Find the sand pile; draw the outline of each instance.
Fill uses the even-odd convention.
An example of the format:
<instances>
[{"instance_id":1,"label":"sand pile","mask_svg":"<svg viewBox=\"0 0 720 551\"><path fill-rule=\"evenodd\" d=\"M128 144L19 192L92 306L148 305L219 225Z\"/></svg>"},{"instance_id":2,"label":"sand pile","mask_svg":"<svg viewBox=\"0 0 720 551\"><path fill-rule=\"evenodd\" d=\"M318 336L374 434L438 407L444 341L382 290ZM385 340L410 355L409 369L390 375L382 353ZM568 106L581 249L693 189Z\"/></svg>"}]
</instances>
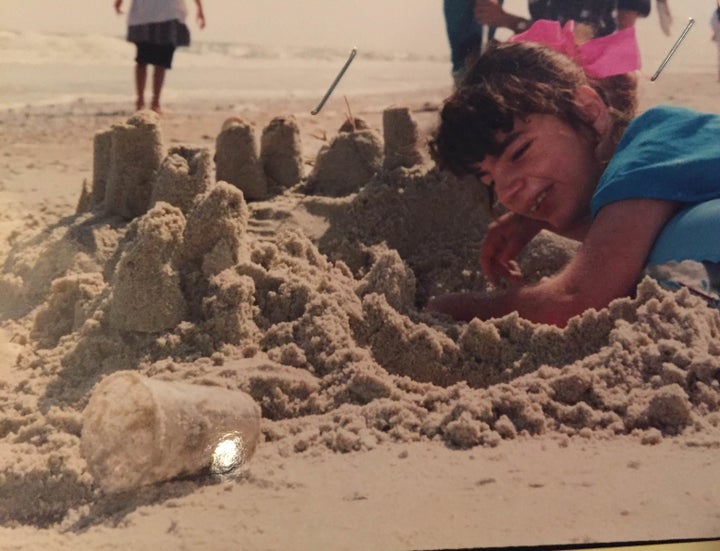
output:
<instances>
[{"instance_id":1,"label":"sand pile","mask_svg":"<svg viewBox=\"0 0 720 551\"><path fill-rule=\"evenodd\" d=\"M438 173L419 159L405 139L396 138L401 155L385 166L381 134L371 129L341 131L318 156L313 176L293 186L297 143L292 124L280 119L268 132L284 136L271 155L255 155L246 125L233 120L219 133L215 157L217 176L213 178L209 152L179 148L163 151L159 122L140 114L96 139L95 168L90 209L15 239L0 272L0 318L17 346L15 368L0 378L0 438L10 457L0 467L0 523L75 525L102 501L80 453L81 414L96 383L117 370L135 370L149 377L246 391L262 406L262 446L277 446L282 454L366 450L388 441L435 440L450 447L496 446L519 435L555 434L559 437L607 438L632 433L648 445L681 434L703 446L720 443L720 313L686 290L674 293L645 278L634 299L617 300L602 312L588 311L563 329L533 324L512 315L499 320L456 324L434 318L421 311L427 297L444 290L486 288L474 260L488 220L481 188ZM572 252L573 244L542 233L520 260L531 281L560 268ZM232 168L245 179L229 183L219 177L224 134L254 165ZM254 232L256 217L280 212L286 230ZM274 199L251 201L245 193L267 198L267 176L273 169ZM133 154L134 171L125 170L129 147L143 143ZM194 482L157 491L192 492ZM319 220L322 228L301 229L310 220ZM143 140L125 140L130 132L139 132ZM404 111L387 115L407 121Z\"/></svg>"},{"instance_id":2,"label":"sand pile","mask_svg":"<svg viewBox=\"0 0 720 551\"><path fill-rule=\"evenodd\" d=\"M309 176L306 191L323 195L334 196L345 196L357 191L383 166L383 139L377 131L367 126L363 120L352 120L348 120L328 145L324 146L318 153L315 165Z\"/></svg>"}]
</instances>

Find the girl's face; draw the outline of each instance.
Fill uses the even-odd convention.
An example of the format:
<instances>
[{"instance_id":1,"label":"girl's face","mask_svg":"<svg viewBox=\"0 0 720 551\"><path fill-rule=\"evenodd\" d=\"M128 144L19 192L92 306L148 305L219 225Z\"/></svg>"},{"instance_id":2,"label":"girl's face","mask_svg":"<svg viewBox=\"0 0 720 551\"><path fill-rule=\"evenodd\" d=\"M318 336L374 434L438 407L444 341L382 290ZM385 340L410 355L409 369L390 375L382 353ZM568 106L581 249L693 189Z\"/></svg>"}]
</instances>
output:
<instances>
[{"instance_id":1,"label":"girl's face","mask_svg":"<svg viewBox=\"0 0 720 551\"><path fill-rule=\"evenodd\" d=\"M584 131L576 130L553 115L536 114L525 120L516 120L512 131L497 135L504 147L502 153L496 157L488 156L474 167L483 183L489 185L494 182L495 191L500 202L510 210L530 218L545 221L558 230L568 229L587 220L590 210L590 200L603 169L602 164L595 159L596 138L590 130Z\"/></svg>"}]
</instances>

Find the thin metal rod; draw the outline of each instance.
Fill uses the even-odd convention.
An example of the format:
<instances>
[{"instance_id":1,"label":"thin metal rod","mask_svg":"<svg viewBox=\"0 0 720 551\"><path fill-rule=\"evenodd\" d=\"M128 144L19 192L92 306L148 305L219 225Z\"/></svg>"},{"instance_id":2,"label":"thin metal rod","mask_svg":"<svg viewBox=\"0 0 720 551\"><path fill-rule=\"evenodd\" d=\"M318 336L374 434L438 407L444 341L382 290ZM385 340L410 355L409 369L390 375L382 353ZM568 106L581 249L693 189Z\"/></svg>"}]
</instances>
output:
<instances>
[{"instance_id":1,"label":"thin metal rod","mask_svg":"<svg viewBox=\"0 0 720 551\"><path fill-rule=\"evenodd\" d=\"M317 106L311 112L312 116L318 114L337 85L357 53L357 48L353 48L351 51L347 60L323 97Z\"/></svg>"},{"instance_id":2,"label":"thin metal rod","mask_svg":"<svg viewBox=\"0 0 720 551\"><path fill-rule=\"evenodd\" d=\"M490 28L486 25L483 24L481 34L481 46L480 53L482 53L487 49L491 37Z\"/></svg>"},{"instance_id":3,"label":"thin metal rod","mask_svg":"<svg viewBox=\"0 0 720 551\"><path fill-rule=\"evenodd\" d=\"M695 20L691 17L689 20L687 25L665 58L662 62L657 70L650 80L654 81L658 78L660 74L683 40L694 24Z\"/></svg>"}]
</instances>

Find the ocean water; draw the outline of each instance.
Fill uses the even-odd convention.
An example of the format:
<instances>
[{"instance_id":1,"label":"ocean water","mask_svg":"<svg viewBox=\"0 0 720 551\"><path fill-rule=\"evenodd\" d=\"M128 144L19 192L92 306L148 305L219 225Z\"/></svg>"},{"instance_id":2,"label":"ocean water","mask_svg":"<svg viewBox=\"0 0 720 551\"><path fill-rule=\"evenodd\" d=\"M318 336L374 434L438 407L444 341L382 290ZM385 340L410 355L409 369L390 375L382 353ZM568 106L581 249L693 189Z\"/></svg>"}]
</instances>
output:
<instances>
[{"instance_id":1,"label":"ocean water","mask_svg":"<svg viewBox=\"0 0 720 551\"><path fill-rule=\"evenodd\" d=\"M98 35L0 31L0 109L34 105L60 104L81 101L88 103L135 101L133 79L135 47L120 37ZM303 97L320 99L347 59L351 49L326 47L310 48L278 48L235 42L211 42L195 41L190 47L176 50L172 71L168 72L163 93L165 102L202 99L210 101L241 101L253 98ZM339 94L366 94L438 88L451 85L448 56L392 51L359 51L335 91Z\"/></svg>"},{"instance_id":2,"label":"ocean water","mask_svg":"<svg viewBox=\"0 0 720 551\"><path fill-rule=\"evenodd\" d=\"M346 60L353 44L346 46L345 38L323 42L320 36L317 42L327 45L314 47L289 47L268 39L258 43L236 41L202 40L198 31L190 48L178 49L163 92L165 103L201 99L234 103L260 98L297 97L315 101L322 97ZM0 109L34 105L67 104L79 101L87 103L134 103L133 79L135 47L121 36L100 32L95 33L0 30ZM437 32L414 37L414 42L398 41L397 47L360 45L357 55L334 93L347 95L447 88L451 86L449 51L442 26L442 17L434 19ZM710 41L709 10L697 0L671 3L675 21L670 35L662 35L655 10L648 18L639 20L636 29L642 57L642 73L647 77L653 74L680 35L691 15L696 23L663 71L669 72L717 74L717 55L715 44ZM508 33L500 31L497 38L504 39Z\"/></svg>"}]
</instances>

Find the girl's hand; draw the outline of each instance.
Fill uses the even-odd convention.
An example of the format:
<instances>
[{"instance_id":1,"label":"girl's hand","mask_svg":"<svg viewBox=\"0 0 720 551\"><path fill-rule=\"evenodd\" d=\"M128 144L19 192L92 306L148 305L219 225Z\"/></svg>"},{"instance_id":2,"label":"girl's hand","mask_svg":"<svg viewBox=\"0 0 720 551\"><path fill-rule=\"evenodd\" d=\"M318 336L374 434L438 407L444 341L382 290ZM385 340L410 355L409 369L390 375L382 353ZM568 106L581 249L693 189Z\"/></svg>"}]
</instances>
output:
<instances>
[{"instance_id":1,"label":"girl's hand","mask_svg":"<svg viewBox=\"0 0 720 551\"><path fill-rule=\"evenodd\" d=\"M512 212L507 212L491 223L488 227L487 233L481 247L480 262L483 273L490 283L496 286L504 281L514 286L521 285L523 281L522 274L516 261L514 260L523 249L539 232L545 226L542 222L530 219Z\"/></svg>"},{"instance_id":2,"label":"girl's hand","mask_svg":"<svg viewBox=\"0 0 720 551\"><path fill-rule=\"evenodd\" d=\"M122 14L122 8L121 8L123 0L115 0L114 5L115 10L117 14Z\"/></svg>"}]
</instances>

